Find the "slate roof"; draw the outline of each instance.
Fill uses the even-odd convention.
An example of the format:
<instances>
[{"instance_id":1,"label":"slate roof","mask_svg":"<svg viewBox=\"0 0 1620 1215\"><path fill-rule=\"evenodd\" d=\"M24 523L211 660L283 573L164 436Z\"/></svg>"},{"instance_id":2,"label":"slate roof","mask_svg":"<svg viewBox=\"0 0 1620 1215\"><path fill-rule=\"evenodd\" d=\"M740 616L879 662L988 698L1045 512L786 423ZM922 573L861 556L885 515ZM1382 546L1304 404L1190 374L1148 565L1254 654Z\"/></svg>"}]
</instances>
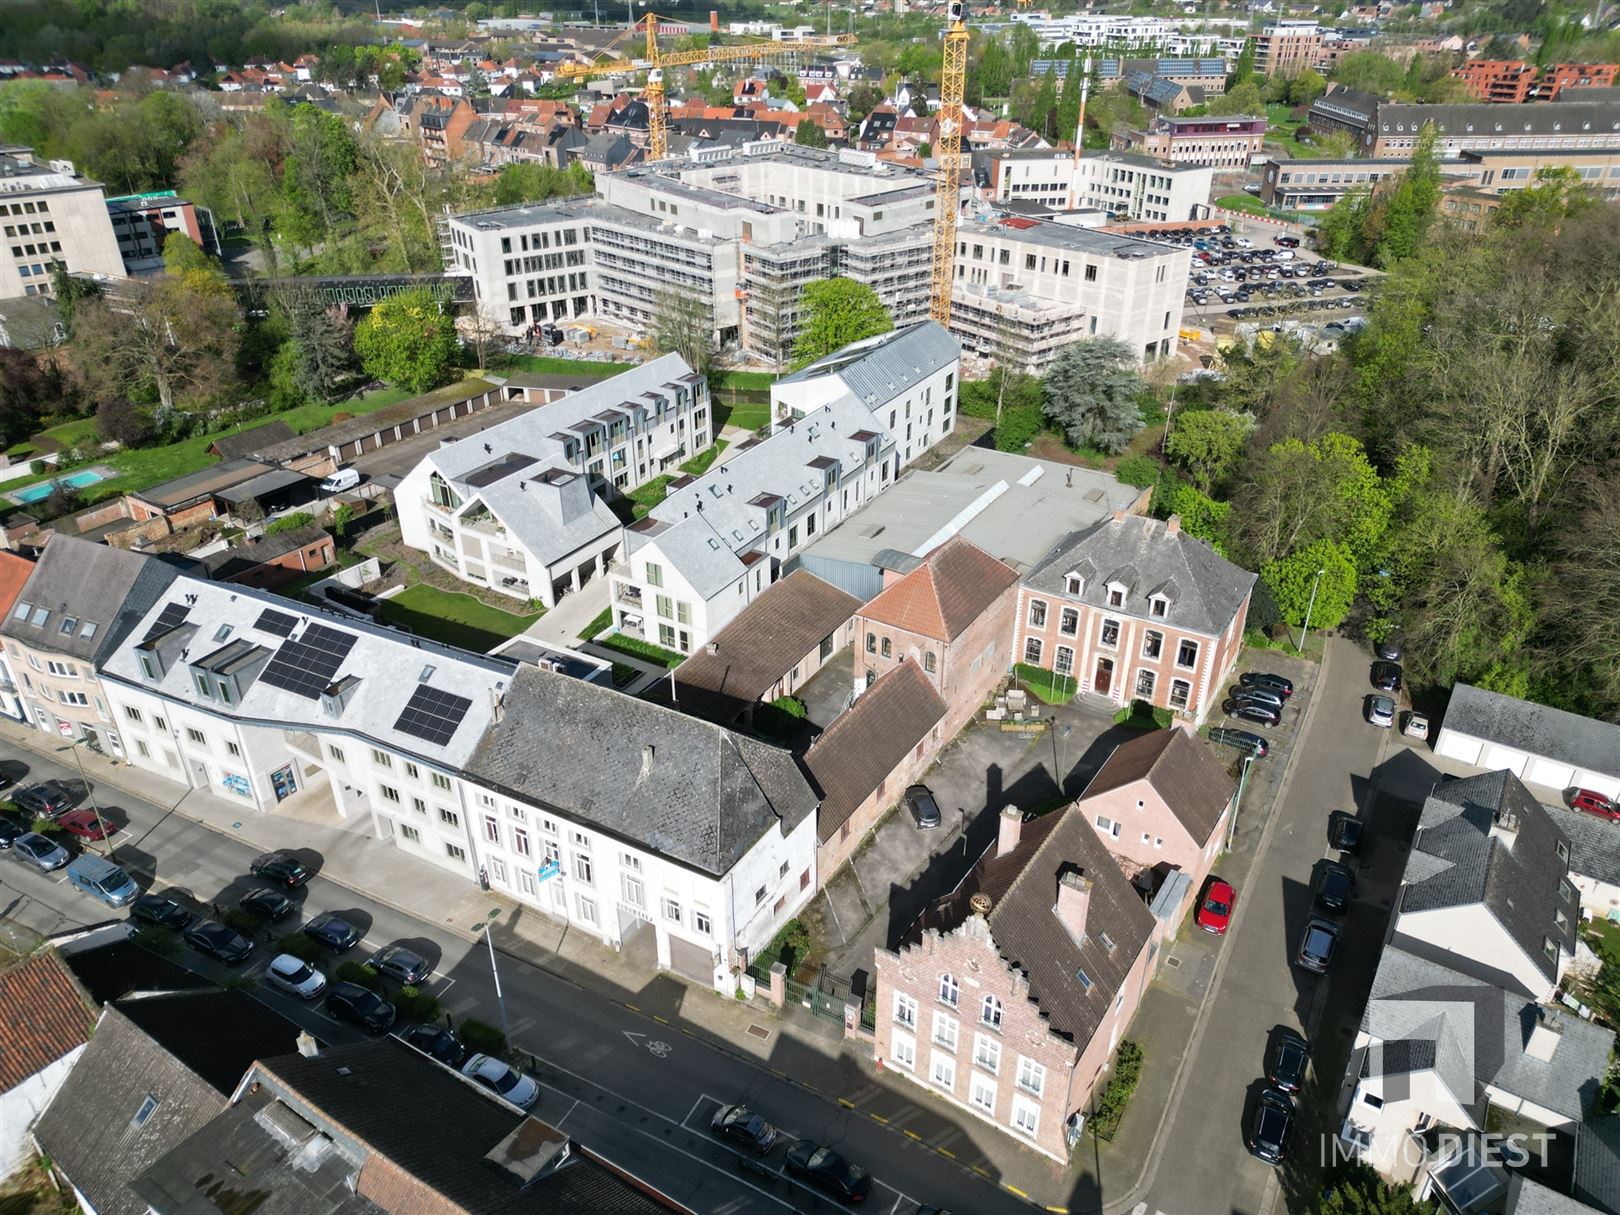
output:
<instances>
[{"instance_id":1,"label":"slate roof","mask_svg":"<svg viewBox=\"0 0 1620 1215\"><path fill-rule=\"evenodd\" d=\"M831 838L943 719L948 708L929 679L914 661L906 660L880 677L816 739L803 760L824 793L817 821L818 838L824 842ZM897 799L901 790L892 790Z\"/></svg>"},{"instance_id":2,"label":"slate roof","mask_svg":"<svg viewBox=\"0 0 1620 1215\"><path fill-rule=\"evenodd\" d=\"M1620 823L1560 806L1543 805L1559 831L1565 835L1570 844L1569 872L1573 875L1620 887Z\"/></svg>"},{"instance_id":3,"label":"slate roof","mask_svg":"<svg viewBox=\"0 0 1620 1215\"><path fill-rule=\"evenodd\" d=\"M274 559L329 538L324 528L314 524L302 527L266 534L256 539L237 543L226 549L202 558L202 565L211 578L220 581L229 580Z\"/></svg>"},{"instance_id":4,"label":"slate roof","mask_svg":"<svg viewBox=\"0 0 1620 1215\"><path fill-rule=\"evenodd\" d=\"M1424 867L1415 873L1409 865L1401 898L1402 913L1483 905L1551 983L1557 980L1558 961L1546 958L1542 942L1550 937L1563 953L1574 954L1577 902L1564 897L1566 864L1557 851L1570 845L1549 814L1511 773L1503 770L1436 786L1424 805L1410 855ZM1511 845L1491 834L1498 815L1513 814L1519 823Z\"/></svg>"},{"instance_id":5,"label":"slate roof","mask_svg":"<svg viewBox=\"0 0 1620 1215\"><path fill-rule=\"evenodd\" d=\"M1153 788L1199 847L1204 847L1235 794L1236 784L1208 746L1187 730L1177 727L1147 732L1116 747L1084 791L1079 802L1144 779Z\"/></svg>"},{"instance_id":6,"label":"slate roof","mask_svg":"<svg viewBox=\"0 0 1620 1215\"><path fill-rule=\"evenodd\" d=\"M1620 726L1458 682L1454 687L1443 720L1443 729L1507 746L1513 749L1620 778Z\"/></svg>"},{"instance_id":7,"label":"slate roof","mask_svg":"<svg viewBox=\"0 0 1620 1215\"><path fill-rule=\"evenodd\" d=\"M960 358L961 344L936 322L930 320L851 344L777 381L781 383L803 382L835 373L858 399L870 407L891 399Z\"/></svg>"},{"instance_id":8,"label":"slate roof","mask_svg":"<svg viewBox=\"0 0 1620 1215\"><path fill-rule=\"evenodd\" d=\"M755 703L824 639L832 636L861 607L859 599L799 569L761 593L705 646L676 668L677 706L684 711L725 725Z\"/></svg>"},{"instance_id":9,"label":"slate roof","mask_svg":"<svg viewBox=\"0 0 1620 1215\"><path fill-rule=\"evenodd\" d=\"M8 1092L87 1041L96 1018L92 1004L54 948L44 948L0 975L0 1005L6 1012L0 1020L0 1093Z\"/></svg>"},{"instance_id":10,"label":"slate roof","mask_svg":"<svg viewBox=\"0 0 1620 1215\"><path fill-rule=\"evenodd\" d=\"M17 598L17 606L0 624L0 634L40 649L52 651L100 665L177 576L174 568L160 560L59 534L50 541ZM32 609L26 622L17 615L25 602ZM78 622L69 634L61 631L69 616Z\"/></svg>"},{"instance_id":11,"label":"slate roof","mask_svg":"<svg viewBox=\"0 0 1620 1215\"><path fill-rule=\"evenodd\" d=\"M283 421L273 421L262 425L219 437L210 444L210 450L224 460L234 460L257 455L267 446L295 438L295 433L289 424Z\"/></svg>"},{"instance_id":12,"label":"slate roof","mask_svg":"<svg viewBox=\"0 0 1620 1215\"><path fill-rule=\"evenodd\" d=\"M1171 534L1167 522L1135 515L1114 516L1069 537L1024 580L1029 589L1209 636L1218 636L1226 630L1252 588L1257 576L1223 558L1206 542L1181 531ZM1124 607L1108 608L1106 583L1123 581L1127 586ZM1169 600L1165 616L1150 616L1150 595L1162 594ZM1066 593L1066 575L1078 571L1084 579L1079 596Z\"/></svg>"},{"instance_id":13,"label":"slate roof","mask_svg":"<svg viewBox=\"0 0 1620 1215\"><path fill-rule=\"evenodd\" d=\"M1018 577L1016 571L958 535L931 551L920 565L883 590L860 610L861 619L881 623L948 643L960 635L982 615Z\"/></svg>"},{"instance_id":14,"label":"slate roof","mask_svg":"<svg viewBox=\"0 0 1620 1215\"><path fill-rule=\"evenodd\" d=\"M788 752L670 709L537 667L522 666L513 678L500 721L489 729L465 765L468 776L535 805L547 806L707 874L722 876L766 833L779 827L784 836L816 808L816 796Z\"/></svg>"},{"instance_id":15,"label":"slate roof","mask_svg":"<svg viewBox=\"0 0 1620 1215\"><path fill-rule=\"evenodd\" d=\"M1620 1210L1620 1114L1606 1114L1584 1121L1576 1130L1573 1193L1576 1198L1612 1215Z\"/></svg>"},{"instance_id":16,"label":"slate roof","mask_svg":"<svg viewBox=\"0 0 1620 1215\"><path fill-rule=\"evenodd\" d=\"M973 914L970 903L975 894L986 894L993 902L986 921L998 952L1010 964L1026 972L1033 998L1054 1032L1082 1046L1089 1041L1111 1009L1117 993L1136 958L1152 936L1155 921L1151 911L1111 857L1082 812L1072 805L1023 824L1018 845L1004 857L996 857L994 840L958 888L927 911L916 930L948 932L958 929ZM1074 869L1092 880L1084 939L1078 945L1054 913L1059 876ZM1077 978L1082 970L1091 981L1089 988Z\"/></svg>"}]
</instances>

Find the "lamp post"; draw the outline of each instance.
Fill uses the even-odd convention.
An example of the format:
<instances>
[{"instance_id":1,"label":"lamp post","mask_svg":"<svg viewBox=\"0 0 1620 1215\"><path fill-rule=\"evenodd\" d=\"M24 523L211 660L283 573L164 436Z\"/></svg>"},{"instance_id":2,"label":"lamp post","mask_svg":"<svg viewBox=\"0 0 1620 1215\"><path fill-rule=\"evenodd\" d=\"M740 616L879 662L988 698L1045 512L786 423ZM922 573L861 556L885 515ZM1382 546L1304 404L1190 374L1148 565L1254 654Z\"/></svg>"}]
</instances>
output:
<instances>
[{"instance_id":1,"label":"lamp post","mask_svg":"<svg viewBox=\"0 0 1620 1215\"><path fill-rule=\"evenodd\" d=\"M1321 577L1325 572L1325 568L1320 568L1316 573L1299 644L1296 648L1296 652L1302 652L1305 639L1308 634L1309 624L1314 608L1314 604Z\"/></svg>"},{"instance_id":2,"label":"lamp post","mask_svg":"<svg viewBox=\"0 0 1620 1215\"><path fill-rule=\"evenodd\" d=\"M107 844L106 827L94 793L93 786L86 774L78 747L91 740L86 736L81 736L64 748L58 748L58 751L65 750L72 752L83 783L86 789L97 824L102 843ZM110 855L112 850L109 843L107 850Z\"/></svg>"},{"instance_id":3,"label":"lamp post","mask_svg":"<svg viewBox=\"0 0 1620 1215\"><path fill-rule=\"evenodd\" d=\"M1240 783L1233 802L1231 817L1225 847L1225 851L1230 851L1235 835L1238 815L1248 776L1255 756L1251 753L1243 758L1240 776Z\"/></svg>"},{"instance_id":4,"label":"lamp post","mask_svg":"<svg viewBox=\"0 0 1620 1215\"><path fill-rule=\"evenodd\" d=\"M507 1013L504 1003L504 997L499 976L496 953L493 946L491 927L500 914L500 909L491 909L484 921L474 925L474 931L482 931L485 936L490 958L495 990L501 1021L502 1031L509 1050L512 1044Z\"/></svg>"}]
</instances>

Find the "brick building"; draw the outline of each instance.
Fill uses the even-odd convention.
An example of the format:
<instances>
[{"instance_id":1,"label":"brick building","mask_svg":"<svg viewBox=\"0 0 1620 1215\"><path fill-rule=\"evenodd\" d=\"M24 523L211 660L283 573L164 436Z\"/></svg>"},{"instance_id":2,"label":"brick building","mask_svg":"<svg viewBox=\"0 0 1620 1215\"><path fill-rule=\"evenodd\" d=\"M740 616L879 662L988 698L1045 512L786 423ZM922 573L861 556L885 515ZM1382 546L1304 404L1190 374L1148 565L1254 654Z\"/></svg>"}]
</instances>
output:
<instances>
[{"instance_id":1,"label":"brick building","mask_svg":"<svg viewBox=\"0 0 1620 1215\"><path fill-rule=\"evenodd\" d=\"M1070 537L1023 581L1014 640L1014 660L1077 680L1078 689L1120 703L1139 699L1200 721L1216 699L1240 649L1254 575L1219 556L1208 543L1184 533L1175 515L1166 522L1117 512L1113 517Z\"/></svg>"},{"instance_id":2,"label":"brick building","mask_svg":"<svg viewBox=\"0 0 1620 1215\"><path fill-rule=\"evenodd\" d=\"M273 589L313 571L325 569L336 561L334 537L316 523L266 535L237 544L202 559L210 579L269 589Z\"/></svg>"},{"instance_id":3,"label":"brick building","mask_svg":"<svg viewBox=\"0 0 1620 1215\"><path fill-rule=\"evenodd\" d=\"M949 740L973 716L1005 674L1017 596L1017 572L964 539L956 536L933 550L912 569L888 585L856 614L855 687L868 689L885 673L908 658L916 662L948 705L943 734Z\"/></svg>"},{"instance_id":4,"label":"brick building","mask_svg":"<svg viewBox=\"0 0 1620 1215\"><path fill-rule=\"evenodd\" d=\"M1206 165L1219 169L1245 169L1264 146L1268 120L1262 116L1185 117L1159 114L1146 130L1131 130L1113 135L1112 146L1117 151L1128 151L1160 158L1176 164Z\"/></svg>"},{"instance_id":5,"label":"brick building","mask_svg":"<svg viewBox=\"0 0 1620 1215\"><path fill-rule=\"evenodd\" d=\"M1155 918L1079 811L1073 807L1026 822L1017 807L1005 809L998 836L956 890L927 910L896 951L876 949L877 1010L875 1055L881 1063L1058 1161L1067 1161L1071 1129L1085 1111L1148 983L1158 943Z\"/></svg>"},{"instance_id":6,"label":"brick building","mask_svg":"<svg viewBox=\"0 0 1620 1215\"><path fill-rule=\"evenodd\" d=\"M1267 25L1250 37L1255 49L1255 69L1260 75L1290 77L1307 68L1315 68L1321 59L1324 43L1324 33L1315 21L1281 20Z\"/></svg>"},{"instance_id":7,"label":"brick building","mask_svg":"<svg viewBox=\"0 0 1620 1215\"><path fill-rule=\"evenodd\" d=\"M1614 87L1620 65L1560 63L1543 68L1526 61L1510 61L1473 59L1452 70L1451 76L1464 82L1481 101L1514 104L1535 100L1555 101L1564 88Z\"/></svg>"}]
</instances>

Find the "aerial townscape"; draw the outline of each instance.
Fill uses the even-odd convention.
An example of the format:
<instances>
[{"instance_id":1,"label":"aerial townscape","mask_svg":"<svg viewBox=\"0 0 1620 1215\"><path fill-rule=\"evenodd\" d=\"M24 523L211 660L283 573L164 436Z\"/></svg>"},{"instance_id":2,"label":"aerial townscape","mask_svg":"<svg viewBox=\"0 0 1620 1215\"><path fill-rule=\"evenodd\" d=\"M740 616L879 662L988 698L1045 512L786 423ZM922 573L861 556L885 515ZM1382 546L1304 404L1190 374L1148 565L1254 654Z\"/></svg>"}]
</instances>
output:
<instances>
[{"instance_id":1,"label":"aerial townscape","mask_svg":"<svg viewBox=\"0 0 1620 1215\"><path fill-rule=\"evenodd\" d=\"M506 0L0 0L0 1215L941 1215L1620 1215L1620 4L1613 0L737 0L727 7Z\"/></svg>"}]
</instances>

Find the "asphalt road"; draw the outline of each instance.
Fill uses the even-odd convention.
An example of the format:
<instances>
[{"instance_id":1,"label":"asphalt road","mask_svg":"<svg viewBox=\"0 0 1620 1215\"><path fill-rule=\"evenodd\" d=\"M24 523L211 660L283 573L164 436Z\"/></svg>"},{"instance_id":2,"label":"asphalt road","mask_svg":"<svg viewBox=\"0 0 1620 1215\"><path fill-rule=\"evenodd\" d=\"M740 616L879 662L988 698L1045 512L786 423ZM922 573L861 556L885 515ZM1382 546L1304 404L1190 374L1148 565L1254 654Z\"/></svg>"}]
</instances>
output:
<instances>
[{"instance_id":1,"label":"asphalt road","mask_svg":"<svg viewBox=\"0 0 1620 1215\"><path fill-rule=\"evenodd\" d=\"M1239 895L1237 921L1220 946L1226 953L1223 973L1209 1005L1207 1027L1192 1059L1187 1087L1171 1122L1147 1208L1168 1215L1199 1215L1206 1212L1263 1215L1273 1202L1273 1183L1280 1180L1291 1193L1314 1173L1327 1120L1319 1112L1295 1127L1290 1162L1281 1173L1250 1156L1243 1141L1247 1117L1262 1088L1267 1047L1277 1029L1287 1027L1313 1035L1322 1013L1341 987L1368 986L1382 935L1367 922L1379 909L1367 906L1359 888L1332 974L1324 979L1291 964L1311 908L1313 873L1324 860L1336 856L1326 840L1329 813L1360 810L1392 733L1365 723L1361 711L1368 692L1370 655L1351 642L1335 638L1324 676L1319 676L1308 726L1297 740L1295 766L1268 841ZM1331 1101L1339 1076L1315 1075L1304 1096L1307 1104ZM1342 1067L1343 1051L1324 1051L1313 1041L1313 1067L1328 1054Z\"/></svg>"},{"instance_id":2,"label":"asphalt road","mask_svg":"<svg viewBox=\"0 0 1620 1215\"><path fill-rule=\"evenodd\" d=\"M941 1160L934 1151L792 1082L795 1052L810 1049L777 1032L769 1070L532 966L502 955L499 974L513 1046L532 1059L544 1089L540 1112L590 1142L603 1141L629 1158L654 1159L676 1194L695 1209L722 1213L841 1210L776 1172L792 1138L808 1137L830 1145L873 1170L877 1183L866 1209L907 1215L926 1202L989 1215L1033 1209L999 1186ZM201 904L228 907L256 882L247 870L254 851L249 845L156 806L102 789L102 810L122 828L113 839L114 857L152 888L181 887ZM277 934L293 931L302 917L333 909L365 930L365 942L348 955L359 960L391 941L407 944L434 962L436 971L426 986L458 1023L469 1016L500 1025L489 951L317 875L300 894L301 913L277 926ZM44 934L123 918L71 887L61 874L44 874L10 857L0 861L0 912ZM707 1118L719 1103L745 1100L784 1132L761 1173L741 1169L738 1154L707 1136ZM354 1040L355 1032L325 1016L323 1010L257 984L254 993L328 1043ZM76 777L76 771L8 745L0 750L0 766L27 765L29 780ZM231 972L184 949L177 960L218 979ZM272 955L262 944L243 972L259 973ZM686 999L717 998L691 990Z\"/></svg>"}]
</instances>

